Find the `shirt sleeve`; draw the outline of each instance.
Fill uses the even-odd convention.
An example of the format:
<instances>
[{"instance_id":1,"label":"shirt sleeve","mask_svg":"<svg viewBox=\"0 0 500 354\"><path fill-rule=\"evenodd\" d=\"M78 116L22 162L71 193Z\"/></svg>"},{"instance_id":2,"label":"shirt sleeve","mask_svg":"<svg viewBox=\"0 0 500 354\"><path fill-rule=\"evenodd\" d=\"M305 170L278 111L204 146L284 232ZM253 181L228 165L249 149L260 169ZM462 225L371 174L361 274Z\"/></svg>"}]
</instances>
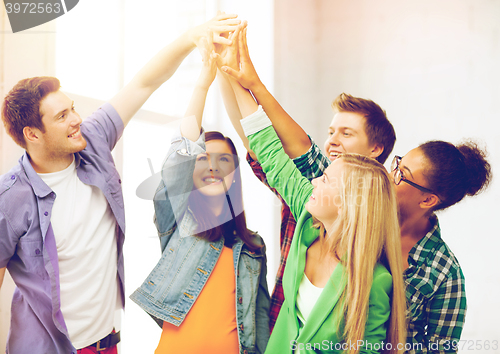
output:
<instances>
[{"instance_id":1,"label":"shirt sleeve","mask_svg":"<svg viewBox=\"0 0 500 354\"><path fill-rule=\"evenodd\" d=\"M301 156L296 158L293 160L298 169L302 175L310 180L321 176L326 168L330 165L330 160L326 157L318 146L309 135L311 146L307 152Z\"/></svg>"},{"instance_id":2,"label":"shirt sleeve","mask_svg":"<svg viewBox=\"0 0 500 354\"><path fill-rule=\"evenodd\" d=\"M119 115L111 104L106 103L91 115L85 119L81 126L82 132L87 142L87 150L91 151L97 154L104 147L110 151L113 149L120 138L124 130L124 125L122 120Z\"/></svg>"},{"instance_id":3,"label":"shirt sleeve","mask_svg":"<svg viewBox=\"0 0 500 354\"><path fill-rule=\"evenodd\" d=\"M266 175L262 168L262 167L259 162L255 160L247 153L247 161L249 164L255 176L266 186L276 195L282 204L286 205L285 201L283 199L276 189L271 187L268 182L267 179Z\"/></svg>"},{"instance_id":4,"label":"shirt sleeve","mask_svg":"<svg viewBox=\"0 0 500 354\"><path fill-rule=\"evenodd\" d=\"M273 127L268 125L265 120L270 121L264 111L260 109L258 111L242 120L242 125L245 132L249 137L250 147L255 153L267 178L269 185L277 190L291 210L294 217L297 220L303 211L305 204L311 195L313 187L309 181L301 175L290 158L286 154L278 137ZM258 132L252 121L253 120L260 122L260 127L266 127Z\"/></svg>"},{"instance_id":5,"label":"shirt sleeve","mask_svg":"<svg viewBox=\"0 0 500 354\"><path fill-rule=\"evenodd\" d=\"M4 214L0 210L0 268L6 267L9 261L14 254L16 249L19 238L16 236Z\"/></svg>"},{"instance_id":6,"label":"shirt sleeve","mask_svg":"<svg viewBox=\"0 0 500 354\"><path fill-rule=\"evenodd\" d=\"M450 274L447 280L443 282L429 303L429 313L426 340L428 348L430 352L443 354L446 353L456 353L457 351L465 319L466 311L466 302L464 278L460 269L454 274Z\"/></svg>"},{"instance_id":7,"label":"shirt sleeve","mask_svg":"<svg viewBox=\"0 0 500 354\"><path fill-rule=\"evenodd\" d=\"M162 252L169 238L173 232L176 224L180 222L187 208L189 196L193 187L193 173L197 155L205 152L205 135L203 131L198 140L194 142L182 136L179 130L172 139L171 145L164 161L161 173L162 178L155 194L154 200L155 216L154 220L158 230L162 247Z\"/></svg>"}]
</instances>

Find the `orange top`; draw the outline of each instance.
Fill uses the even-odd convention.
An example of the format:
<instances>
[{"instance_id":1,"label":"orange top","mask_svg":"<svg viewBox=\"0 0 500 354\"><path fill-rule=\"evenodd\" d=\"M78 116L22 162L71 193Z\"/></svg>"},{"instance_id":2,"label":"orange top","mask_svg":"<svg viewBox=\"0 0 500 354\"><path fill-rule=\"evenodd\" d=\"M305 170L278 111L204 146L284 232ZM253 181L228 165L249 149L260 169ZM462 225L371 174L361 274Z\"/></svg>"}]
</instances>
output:
<instances>
[{"instance_id":1,"label":"orange top","mask_svg":"<svg viewBox=\"0 0 500 354\"><path fill-rule=\"evenodd\" d=\"M175 353L192 354L202 353L207 354L235 354L239 353L239 344L237 330L236 315L235 278L233 260L233 250L224 246L221 254L207 282L192 307L179 327L164 321L162 334L155 354Z\"/></svg>"}]
</instances>

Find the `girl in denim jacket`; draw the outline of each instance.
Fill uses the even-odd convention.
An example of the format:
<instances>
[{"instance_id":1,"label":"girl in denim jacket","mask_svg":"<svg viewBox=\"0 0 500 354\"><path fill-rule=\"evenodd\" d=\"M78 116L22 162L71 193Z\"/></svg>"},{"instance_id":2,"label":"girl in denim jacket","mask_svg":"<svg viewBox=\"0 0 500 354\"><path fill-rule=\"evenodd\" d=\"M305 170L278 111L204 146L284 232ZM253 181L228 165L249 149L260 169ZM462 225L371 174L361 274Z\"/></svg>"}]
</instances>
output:
<instances>
[{"instance_id":1,"label":"girl in denim jacket","mask_svg":"<svg viewBox=\"0 0 500 354\"><path fill-rule=\"evenodd\" d=\"M263 353L269 337L268 322L269 295L267 291L265 246L261 237L247 229L242 204L241 179L235 147L230 139L217 132L205 132L200 129L206 94L216 75L216 58L211 41L213 35L210 31L202 46L203 68L178 135L174 137L162 170L162 179L154 197L155 223L159 233L162 251L161 259L142 285L131 295L131 299L152 316L163 329L159 345L154 353Z\"/></svg>"}]
</instances>

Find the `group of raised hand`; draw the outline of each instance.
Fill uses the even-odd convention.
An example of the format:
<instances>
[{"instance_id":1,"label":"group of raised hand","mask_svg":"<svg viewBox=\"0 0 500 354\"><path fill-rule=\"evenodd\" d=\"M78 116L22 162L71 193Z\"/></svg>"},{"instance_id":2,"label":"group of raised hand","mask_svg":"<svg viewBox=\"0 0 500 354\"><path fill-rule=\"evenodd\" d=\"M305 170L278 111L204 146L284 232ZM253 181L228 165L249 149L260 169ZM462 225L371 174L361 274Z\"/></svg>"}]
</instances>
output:
<instances>
[{"instance_id":1,"label":"group of raised hand","mask_svg":"<svg viewBox=\"0 0 500 354\"><path fill-rule=\"evenodd\" d=\"M197 85L208 87L213 81L217 73L217 69L226 74L228 78L234 79L238 83L245 89L252 90L257 84L261 83L257 73L250 58L247 43L247 21L236 20L237 15L219 13L213 20L204 25L206 29L206 33L198 39L197 45L201 54L203 62L203 68Z\"/></svg>"},{"instance_id":2,"label":"group of raised hand","mask_svg":"<svg viewBox=\"0 0 500 354\"><path fill-rule=\"evenodd\" d=\"M196 140L200 133L203 111L208 90L218 73L220 88L227 111L232 123L247 149L252 154L248 146L248 141L241 128L239 120L257 110L257 103L249 92L249 90L253 92L261 87L265 89L250 59L246 35L248 22L237 19L237 15L219 12L213 19L202 25L191 29L190 40L197 45L203 61L203 65L181 127L182 134L192 140Z\"/></svg>"}]
</instances>

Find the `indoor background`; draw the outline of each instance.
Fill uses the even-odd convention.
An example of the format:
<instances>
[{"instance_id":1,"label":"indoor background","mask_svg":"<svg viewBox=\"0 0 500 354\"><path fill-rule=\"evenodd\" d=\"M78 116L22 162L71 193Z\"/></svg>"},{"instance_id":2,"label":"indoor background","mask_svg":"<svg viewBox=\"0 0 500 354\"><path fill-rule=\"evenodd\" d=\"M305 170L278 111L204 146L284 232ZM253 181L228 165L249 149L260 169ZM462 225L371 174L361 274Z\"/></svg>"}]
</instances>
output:
<instances>
[{"instance_id":1,"label":"indoor background","mask_svg":"<svg viewBox=\"0 0 500 354\"><path fill-rule=\"evenodd\" d=\"M496 0L273 0L186 0L182 1L164 0L81 0L75 8L55 21L15 34L11 31L4 5L0 4L0 94L2 98L22 78L45 75L57 76L83 118L117 93L154 54L187 29L214 16L217 10L236 13L249 22L248 32L250 53L261 79L291 116L322 146L332 117L330 102L342 92L374 100L384 108L398 135L393 154L403 155L426 140L439 139L455 143L465 138L473 138L487 147L495 178L500 172L500 113L500 1ZM152 219L152 202L136 197L136 188L151 175L148 159L152 162L153 172L158 172L169 145L170 137L185 109L201 66L200 56L195 50L167 83L154 94L128 126L115 152L115 159L123 181L127 226L125 250L127 296L139 286L160 257L160 249ZM500 194L500 183L495 179L484 194L466 200L439 215L443 238L453 250L461 265L466 279L468 310L463 335L463 350L484 353L500 353L499 305L500 233L498 225ZM268 252L268 281L271 292L279 258L279 202L254 176L243 161L245 207L249 228L258 231L266 241ZM153 353L162 330L137 305L128 300L122 323L121 353ZM238 138L229 123L215 82L209 94L204 120L206 129L220 130L237 142ZM4 348L9 326L10 302L14 286L7 274L0 292L0 348ZM0 125L0 173L6 173L17 161L22 153ZM244 148L238 141L239 158L244 160ZM498 344L495 351L491 343L495 339ZM489 350L485 349L486 340L490 342Z\"/></svg>"}]
</instances>

